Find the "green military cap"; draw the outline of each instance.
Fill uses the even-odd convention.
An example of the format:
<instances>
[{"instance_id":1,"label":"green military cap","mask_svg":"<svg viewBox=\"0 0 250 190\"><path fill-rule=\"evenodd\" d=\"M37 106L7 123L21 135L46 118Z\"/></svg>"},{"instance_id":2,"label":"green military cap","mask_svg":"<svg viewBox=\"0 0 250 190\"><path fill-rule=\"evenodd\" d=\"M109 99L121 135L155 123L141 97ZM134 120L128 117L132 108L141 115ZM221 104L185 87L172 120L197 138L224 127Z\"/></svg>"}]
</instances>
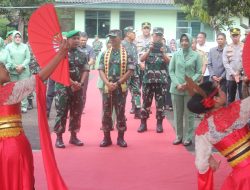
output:
<instances>
[{"instance_id":1,"label":"green military cap","mask_svg":"<svg viewBox=\"0 0 250 190\"><path fill-rule=\"evenodd\" d=\"M142 24L142 28L151 28L151 23L147 22L143 22Z\"/></svg>"},{"instance_id":2,"label":"green military cap","mask_svg":"<svg viewBox=\"0 0 250 190\"><path fill-rule=\"evenodd\" d=\"M161 27L156 27L153 29L153 33L156 34L163 35L164 33L164 29Z\"/></svg>"},{"instance_id":3,"label":"green military cap","mask_svg":"<svg viewBox=\"0 0 250 190\"><path fill-rule=\"evenodd\" d=\"M14 30L7 32L6 37L6 38L11 35L12 35L15 30Z\"/></svg>"},{"instance_id":4,"label":"green military cap","mask_svg":"<svg viewBox=\"0 0 250 190\"><path fill-rule=\"evenodd\" d=\"M122 37L122 33L121 30L117 29L112 29L114 30L110 30L107 36L108 37L120 37L121 38Z\"/></svg>"},{"instance_id":5,"label":"green military cap","mask_svg":"<svg viewBox=\"0 0 250 190\"><path fill-rule=\"evenodd\" d=\"M125 34L129 32L131 32L135 33L137 31L131 26L127 26L129 27L124 28L124 32Z\"/></svg>"},{"instance_id":6,"label":"green military cap","mask_svg":"<svg viewBox=\"0 0 250 190\"><path fill-rule=\"evenodd\" d=\"M72 31L68 31L66 34L66 37L69 38L73 37L74 36L80 36L80 31L76 30L70 30Z\"/></svg>"},{"instance_id":7,"label":"green military cap","mask_svg":"<svg viewBox=\"0 0 250 190\"><path fill-rule=\"evenodd\" d=\"M241 32L239 28L231 28L230 30L230 34L233 35L240 35Z\"/></svg>"}]
</instances>

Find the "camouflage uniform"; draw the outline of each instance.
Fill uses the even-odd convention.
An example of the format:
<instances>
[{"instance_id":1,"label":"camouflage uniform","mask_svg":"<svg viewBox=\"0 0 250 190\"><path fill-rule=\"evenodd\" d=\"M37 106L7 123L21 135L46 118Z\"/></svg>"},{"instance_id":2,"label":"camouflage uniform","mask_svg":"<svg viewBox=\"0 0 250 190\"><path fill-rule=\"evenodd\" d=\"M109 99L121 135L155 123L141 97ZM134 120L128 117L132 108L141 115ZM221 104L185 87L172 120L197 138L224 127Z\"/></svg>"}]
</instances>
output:
<instances>
[{"instance_id":1,"label":"camouflage uniform","mask_svg":"<svg viewBox=\"0 0 250 190\"><path fill-rule=\"evenodd\" d=\"M132 104L134 104L136 108L141 108L141 102L140 81L139 75L140 71L140 67L138 63L138 57L137 48L135 44L130 42L126 40L123 40L122 43L123 47L125 47L125 48L128 53L128 54L132 56L135 63L135 69L134 73L130 78L128 82L128 86L132 96L132 101L131 99Z\"/></svg>"},{"instance_id":2,"label":"camouflage uniform","mask_svg":"<svg viewBox=\"0 0 250 190\"><path fill-rule=\"evenodd\" d=\"M167 90L167 81L168 75L166 70L167 66L163 59L162 54L163 53L156 53L150 52L149 56L145 62L145 68L143 80L143 102L142 106L141 117L142 119L146 119L149 117L149 113L153 98L154 94L155 95L156 107L157 108L156 115L157 121L159 118L159 120L164 118L163 112L165 108L165 97ZM145 52L149 50L149 45L145 48Z\"/></svg>"},{"instance_id":3,"label":"camouflage uniform","mask_svg":"<svg viewBox=\"0 0 250 190\"><path fill-rule=\"evenodd\" d=\"M144 49L145 49L148 44L149 46L149 44L151 41L151 37L147 38L146 38L142 35L140 36L136 39L136 43L138 54L141 55L143 50ZM144 74L144 71L140 69L139 71L140 85L141 87L142 83Z\"/></svg>"},{"instance_id":4,"label":"camouflage uniform","mask_svg":"<svg viewBox=\"0 0 250 190\"><path fill-rule=\"evenodd\" d=\"M29 64L30 72L31 74L35 74L39 73L40 69L41 70L39 65L34 55L29 43L27 43L28 46L30 51L30 55L31 55Z\"/></svg>"},{"instance_id":5,"label":"camouflage uniform","mask_svg":"<svg viewBox=\"0 0 250 190\"><path fill-rule=\"evenodd\" d=\"M41 70L39 65L34 55L30 45L31 44L27 43L28 46L30 51L30 60L29 65L30 73L33 75L38 74L40 70ZM28 104L28 110L33 109L33 102L34 94L32 93L27 96Z\"/></svg>"},{"instance_id":6,"label":"camouflage uniform","mask_svg":"<svg viewBox=\"0 0 250 190\"><path fill-rule=\"evenodd\" d=\"M121 85L119 88L115 90L111 93L103 92L102 96L103 100L103 110L102 125L102 129L104 132L108 132L112 130L112 109L114 105L117 117L117 122L116 126L118 130L122 132L126 131L127 127L126 125L125 110L125 105L126 101L127 91L122 91ZM108 75L112 78L108 78L113 82L115 82L119 80L120 76L121 68L120 70L121 64L120 48L119 50L118 50L112 50L110 55L109 64L109 73ZM127 70L134 70L134 62L132 57L128 54L127 55ZM104 63L104 59L105 53L103 53L101 57L100 62L99 70L103 70L103 72L105 67Z\"/></svg>"},{"instance_id":7,"label":"camouflage uniform","mask_svg":"<svg viewBox=\"0 0 250 190\"><path fill-rule=\"evenodd\" d=\"M82 91L81 89L77 91L72 91L71 87L66 87L59 83L55 83L55 101L56 111L57 113L55 121L54 130L57 134L60 134L65 132L66 123L68 111L70 111L69 127L69 131L74 132L78 132L80 128L81 122L81 117L83 105L82 96ZM89 66L87 63L87 58L86 54L82 52L77 48L77 49L70 50L68 54L69 63L70 77L73 81L77 81L80 82L82 74L85 71L89 71Z\"/></svg>"},{"instance_id":8,"label":"camouflage uniform","mask_svg":"<svg viewBox=\"0 0 250 190\"><path fill-rule=\"evenodd\" d=\"M101 41L97 40L95 40L94 42L93 40L92 47L93 48L95 55L96 58L98 55L101 51L103 45Z\"/></svg>"}]
</instances>

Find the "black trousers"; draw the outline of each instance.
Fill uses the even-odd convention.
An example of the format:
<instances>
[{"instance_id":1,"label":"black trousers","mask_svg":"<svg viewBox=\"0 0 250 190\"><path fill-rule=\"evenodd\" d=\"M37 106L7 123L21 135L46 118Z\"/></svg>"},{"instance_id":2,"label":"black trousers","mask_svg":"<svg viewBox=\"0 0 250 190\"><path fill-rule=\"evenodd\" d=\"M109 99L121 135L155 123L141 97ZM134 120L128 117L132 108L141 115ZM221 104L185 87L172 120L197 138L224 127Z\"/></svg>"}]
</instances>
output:
<instances>
[{"instance_id":1,"label":"black trousers","mask_svg":"<svg viewBox=\"0 0 250 190\"><path fill-rule=\"evenodd\" d=\"M47 110L47 114L49 115L51 110L51 106L53 101L53 99L55 95L55 81L51 79L48 79L47 88L46 103Z\"/></svg>"},{"instance_id":2,"label":"black trousers","mask_svg":"<svg viewBox=\"0 0 250 190\"><path fill-rule=\"evenodd\" d=\"M238 89L238 94L240 99L242 99L243 95L242 97L242 81L241 81L238 83L237 83L234 81L227 80L228 97L228 103L231 103L235 101L236 93Z\"/></svg>"}]
</instances>

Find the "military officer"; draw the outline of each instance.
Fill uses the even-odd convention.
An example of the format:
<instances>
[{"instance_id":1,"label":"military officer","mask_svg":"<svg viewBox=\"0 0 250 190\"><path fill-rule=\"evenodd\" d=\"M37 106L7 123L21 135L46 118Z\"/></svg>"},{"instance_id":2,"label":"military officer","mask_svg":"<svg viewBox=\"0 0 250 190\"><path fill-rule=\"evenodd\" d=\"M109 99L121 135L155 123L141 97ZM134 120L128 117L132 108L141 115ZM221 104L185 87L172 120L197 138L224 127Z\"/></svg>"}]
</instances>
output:
<instances>
[{"instance_id":1,"label":"military officer","mask_svg":"<svg viewBox=\"0 0 250 190\"><path fill-rule=\"evenodd\" d=\"M114 106L115 108L117 119L116 125L118 132L117 144L121 147L127 147L127 143L124 139L124 133L127 128L126 124L125 111L125 107L127 92L127 86L126 82L128 78L132 75L135 67L133 57L130 56L124 47L121 46L121 39L122 35L121 30L110 30L108 36L110 39L111 47L101 55L99 70L100 76L104 83L104 91L102 95L103 101L103 106L102 129L104 132L104 140L100 143L100 147L106 147L111 145L112 143L110 135L110 131L112 130L112 110Z\"/></svg>"},{"instance_id":2,"label":"military officer","mask_svg":"<svg viewBox=\"0 0 250 190\"><path fill-rule=\"evenodd\" d=\"M97 57L101 51L101 50L103 46L102 42L100 41L98 35L95 35L95 39L92 43L92 47L94 51L95 55L95 57Z\"/></svg>"},{"instance_id":3,"label":"military officer","mask_svg":"<svg viewBox=\"0 0 250 190\"><path fill-rule=\"evenodd\" d=\"M146 46L150 43L152 39L151 32L151 23L147 22L143 22L141 25L141 27L142 35L138 36L135 41L136 41L137 50L138 52L138 56L141 56L142 52L143 54L142 50L146 48ZM144 68L145 64L139 60L138 60L140 67L139 75L140 83L140 89L142 85L142 83L144 72ZM134 113L135 111L135 107L132 107L130 113Z\"/></svg>"},{"instance_id":4,"label":"military officer","mask_svg":"<svg viewBox=\"0 0 250 190\"><path fill-rule=\"evenodd\" d=\"M27 44L29 48L30 52L30 60L29 65L30 73L33 75L37 74L38 72L39 74L40 68L40 67L34 55L30 45L29 42ZM28 106L27 109L29 110L33 109L33 100L34 96L32 92L31 94L29 94L27 98L28 102Z\"/></svg>"},{"instance_id":5,"label":"military officer","mask_svg":"<svg viewBox=\"0 0 250 190\"><path fill-rule=\"evenodd\" d=\"M163 112L165 108L165 97L167 89L167 75L166 66L169 62L169 58L166 53L166 48L164 48L162 39L163 39L164 28L159 27L153 28L152 42L145 48L144 52L140 58L140 61L143 62L145 61L145 67L143 81L143 102L141 112L141 123L138 132L143 132L147 130L147 118L149 117L150 107L152 103L153 98L155 95L156 107L157 108L156 115L157 122L156 133L162 133L163 131L162 122L164 117Z\"/></svg>"},{"instance_id":6,"label":"military officer","mask_svg":"<svg viewBox=\"0 0 250 190\"><path fill-rule=\"evenodd\" d=\"M141 26L142 34L143 35L141 35L136 38L136 42L138 53L139 53L151 42L152 38L150 33L151 31L151 23L147 22L143 22Z\"/></svg>"},{"instance_id":7,"label":"military officer","mask_svg":"<svg viewBox=\"0 0 250 190\"><path fill-rule=\"evenodd\" d=\"M71 87L66 87L59 83L55 83L55 99L56 113L57 113L55 121L54 130L57 136L55 146L58 148L65 148L64 141L63 143L62 135L65 131L66 123L68 112L70 112L69 126L69 130L71 133L71 135L69 143L73 144L77 146L83 146L83 142L77 138L76 133L79 132L81 124L81 117L83 105L82 96L82 86L84 85L84 81L88 74L89 70L89 66L87 62L87 58L86 54L79 49L79 45L80 33L76 29L71 31L67 32L66 36L69 42L70 46L68 55L69 65L70 79Z\"/></svg>"},{"instance_id":8,"label":"military officer","mask_svg":"<svg viewBox=\"0 0 250 190\"><path fill-rule=\"evenodd\" d=\"M140 119L140 112L141 104L140 97L141 99L140 85L140 81L139 77L140 67L138 63L138 55L137 48L134 42L136 35L134 28L131 26L124 28L124 32L125 36L124 40L122 42L123 47L125 47L126 51L132 56L135 63L135 70L132 76L129 78L128 85L130 91L132 96L132 100L131 101L133 106L131 107L135 107L135 112L134 118L136 119Z\"/></svg>"}]
</instances>

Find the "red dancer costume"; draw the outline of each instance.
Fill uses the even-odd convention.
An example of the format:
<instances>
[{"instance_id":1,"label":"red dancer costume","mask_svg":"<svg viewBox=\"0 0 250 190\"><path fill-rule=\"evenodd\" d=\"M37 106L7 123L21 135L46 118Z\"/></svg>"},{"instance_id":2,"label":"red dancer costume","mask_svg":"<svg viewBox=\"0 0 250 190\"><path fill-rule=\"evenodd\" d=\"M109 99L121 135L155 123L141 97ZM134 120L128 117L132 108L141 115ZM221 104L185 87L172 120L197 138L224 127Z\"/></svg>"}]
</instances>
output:
<instances>
[{"instance_id":1,"label":"red dancer costume","mask_svg":"<svg viewBox=\"0 0 250 190\"><path fill-rule=\"evenodd\" d=\"M229 107L222 108L209 114L207 114L196 130L195 142L196 146L196 165L199 171L198 178L198 190L213 190L213 172L209 166L209 159L212 153L212 147L214 146L222 155L226 157L233 170L225 181L222 188L224 190L250 190L250 129L248 125L246 125L250 117L250 97L240 101L235 102L228 106Z\"/></svg>"},{"instance_id":2,"label":"red dancer costume","mask_svg":"<svg viewBox=\"0 0 250 190\"><path fill-rule=\"evenodd\" d=\"M35 89L35 77L30 78L32 79L28 79L14 83L10 83L4 86L0 86L0 152L0 174L1 178L0 189L3 190L34 190L34 181L33 172L34 168L31 147L23 131L21 118L20 101Z\"/></svg>"},{"instance_id":3,"label":"red dancer costume","mask_svg":"<svg viewBox=\"0 0 250 190\"><path fill-rule=\"evenodd\" d=\"M67 188L58 171L55 160L51 143L46 116L45 107L40 105L45 105L45 86L42 82L39 77L32 76L31 78L15 82L12 82L0 87L0 174L1 178L0 187L1 190L34 190L34 172L33 159L31 147L23 131L22 124L20 106L20 101L26 96L36 89L40 89L37 90L38 112L38 119L42 151L47 178L48 188L50 190L66 190Z\"/></svg>"}]
</instances>

